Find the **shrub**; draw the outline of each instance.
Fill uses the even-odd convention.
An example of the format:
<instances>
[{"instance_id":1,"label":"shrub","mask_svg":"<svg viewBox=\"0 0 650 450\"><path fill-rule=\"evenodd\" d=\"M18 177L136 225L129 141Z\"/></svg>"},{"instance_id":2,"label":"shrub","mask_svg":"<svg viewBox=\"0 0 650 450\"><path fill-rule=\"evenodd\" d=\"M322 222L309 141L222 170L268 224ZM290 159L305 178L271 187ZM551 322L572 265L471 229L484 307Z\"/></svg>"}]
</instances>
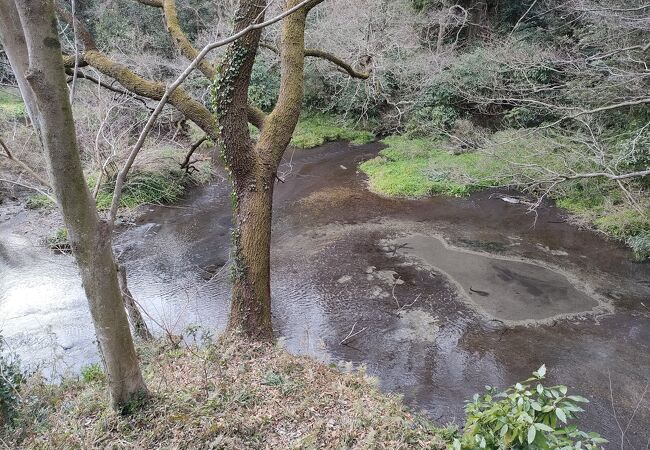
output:
<instances>
[{"instance_id":1,"label":"shrub","mask_svg":"<svg viewBox=\"0 0 650 450\"><path fill-rule=\"evenodd\" d=\"M54 202L47 196L43 194L36 194L29 197L26 202L26 207L30 209L45 209L54 206Z\"/></svg>"},{"instance_id":2,"label":"shrub","mask_svg":"<svg viewBox=\"0 0 650 450\"><path fill-rule=\"evenodd\" d=\"M16 416L20 399L19 392L20 386L24 379L24 374L21 368L19 357L14 353L6 350L6 344L1 335L0 337L0 426L5 425L11 425Z\"/></svg>"},{"instance_id":3,"label":"shrub","mask_svg":"<svg viewBox=\"0 0 650 450\"><path fill-rule=\"evenodd\" d=\"M406 130L409 135L414 137L440 134L440 130L449 130L458 116L457 111L452 107L445 105L432 106L421 108L415 111L406 126Z\"/></svg>"},{"instance_id":4,"label":"shrub","mask_svg":"<svg viewBox=\"0 0 650 450\"><path fill-rule=\"evenodd\" d=\"M260 108L264 111L269 112L274 108L279 91L279 78L277 73L257 61L253 67L251 76L251 80L248 91L249 98L252 103Z\"/></svg>"},{"instance_id":5,"label":"shrub","mask_svg":"<svg viewBox=\"0 0 650 450\"><path fill-rule=\"evenodd\" d=\"M650 232L645 231L633 236L628 237L626 240L626 244L633 250L635 259L639 261L643 261L650 258Z\"/></svg>"},{"instance_id":6,"label":"shrub","mask_svg":"<svg viewBox=\"0 0 650 450\"><path fill-rule=\"evenodd\" d=\"M101 382L105 381L106 377L100 364L94 363L89 365L82 368L81 371L82 379L88 383Z\"/></svg>"},{"instance_id":7,"label":"shrub","mask_svg":"<svg viewBox=\"0 0 650 450\"><path fill-rule=\"evenodd\" d=\"M68 232L67 228L59 228L53 235L46 239L46 243L48 248L56 252L65 253L70 253L71 249L68 237Z\"/></svg>"},{"instance_id":8,"label":"shrub","mask_svg":"<svg viewBox=\"0 0 650 450\"><path fill-rule=\"evenodd\" d=\"M179 170L163 170L159 172L140 171L132 173L127 179L122 192L122 196L120 202L120 207L133 208L145 204L168 204L177 201L184 191L187 184L192 178ZM103 184L97 196L97 207L101 210L105 210L109 208L112 201L114 182Z\"/></svg>"},{"instance_id":9,"label":"shrub","mask_svg":"<svg viewBox=\"0 0 650 450\"><path fill-rule=\"evenodd\" d=\"M595 433L586 433L567 423L583 410L577 404L589 402L585 398L575 395L567 395L567 386L544 387L541 383L547 370L543 364L530 378L507 389L503 392L497 393L496 389L488 386L484 395L475 394L473 400L466 405L467 420L462 436L453 440L451 446L454 450L483 448L492 449L578 449L594 450L607 441Z\"/></svg>"}]
</instances>

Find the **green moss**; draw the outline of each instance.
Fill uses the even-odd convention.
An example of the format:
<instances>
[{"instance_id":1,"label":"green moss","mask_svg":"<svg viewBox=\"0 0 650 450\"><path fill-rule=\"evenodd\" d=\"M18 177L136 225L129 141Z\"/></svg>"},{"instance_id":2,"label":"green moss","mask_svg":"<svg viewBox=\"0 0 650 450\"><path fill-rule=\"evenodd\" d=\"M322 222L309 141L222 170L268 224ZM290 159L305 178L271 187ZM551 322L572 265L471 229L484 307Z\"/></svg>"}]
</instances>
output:
<instances>
[{"instance_id":1,"label":"green moss","mask_svg":"<svg viewBox=\"0 0 650 450\"><path fill-rule=\"evenodd\" d=\"M350 142L354 144L363 144L371 142L375 137L371 132L357 129L352 125L331 116L321 115L312 115L302 118L299 122L294 133L291 143L293 146L305 149L316 147L322 145L327 142L341 140Z\"/></svg>"},{"instance_id":2,"label":"green moss","mask_svg":"<svg viewBox=\"0 0 650 450\"><path fill-rule=\"evenodd\" d=\"M371 188L375 191L385 195L403 197L420 197L433 194L441 194L461 196L483 187L492 186L499 182L493 175L495 162L483 159L478 153L452 154L444 149L439 141L428 139L413 139L402 136L392 136L381 141L388 147L381 151L379 156L363 163L360 167L369 177Z\"/></svg>"}]
</instances>

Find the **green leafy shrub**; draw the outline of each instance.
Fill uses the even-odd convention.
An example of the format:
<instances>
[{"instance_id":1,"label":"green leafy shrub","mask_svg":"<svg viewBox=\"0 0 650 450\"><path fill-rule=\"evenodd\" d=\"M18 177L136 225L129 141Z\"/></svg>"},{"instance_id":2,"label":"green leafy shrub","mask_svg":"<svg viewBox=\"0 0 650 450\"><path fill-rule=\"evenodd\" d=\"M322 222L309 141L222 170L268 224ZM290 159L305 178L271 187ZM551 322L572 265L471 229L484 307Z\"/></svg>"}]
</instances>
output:
<instances>
[{"instance_id":1,"label":"green leafy shrub","mask_svg":"<svg viewBox=\"0 0 650 450\"><path fill-rule=\"evenodd\" d=\"M256 62L251 75L251 80L248 91L249 98L252 103L267 112L271 111L275 105L279 91L279 78L276 73L260 63Z\"/></svg>"},{"instance_id":2,"label":"green leafy shrub","mask_svg":"<svg viewBox=\"0 0 650 450\"><path fill-rule=\"evenodd\" d=\"M454 439L451 446L454 450L483 448L496 450L515 449L578 449L595 450L608 441L596 434L584 432L569 424L570 420L583 410L578 404L588 403L588 399L575 395L568 395L566 386L561 385L545 387L541 384L546 372L544 364L530 378L507 389L503 392L497 393L496 389L488 386L484 395L475 394L473 400L466 405L467 420L462 435Z\"/></svg>"},{"instance_id":3,"label":"green leafy shrub","mask_svg":"<svg viewBox=\"0 0 650 450\"><path fill-rule=\"evenodd\" d=\"M436 106L429 106L418 109L413 113L406 127L407 134L414 137L440 134L440 130L449 130L458 116L458 112L453 108L447 105L438 105Z\"/></svg>"},{"instance_id":4,"label":"green leafy shrub","mask_svg":"<svg viewBox=\"0 0 650 450\"><path fill-rule=\"evenodd\" d=\"M82 368L81 371L82 379L88 383L103 382L107 379L100 364L96 363L93 363Z\"/></svg>"}]
</instances>

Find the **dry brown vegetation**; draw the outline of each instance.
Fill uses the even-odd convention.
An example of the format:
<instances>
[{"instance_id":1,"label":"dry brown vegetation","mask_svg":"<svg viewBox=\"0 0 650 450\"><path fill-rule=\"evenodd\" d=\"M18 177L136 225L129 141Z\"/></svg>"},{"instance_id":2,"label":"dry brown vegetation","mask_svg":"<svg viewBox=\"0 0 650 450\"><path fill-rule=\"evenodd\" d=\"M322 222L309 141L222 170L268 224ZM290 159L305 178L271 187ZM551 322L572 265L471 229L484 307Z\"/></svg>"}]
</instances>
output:
<instances>
[{"instance_id":1,"label":"dry brown vegetation","mask_svg":"<svg viewBox=\"0 0 650 450\"><path fill-rule=\"evenodd\" d=\"M445 448L439 433L431 423L407 411L397 396L383 394L376 388L374 380L361 371L346 374L306 357L294 356L277 346L242 341L238 338L227 337L206 346L186 345L175 348L159 341L140 349L145 377L152 393L149 399L127 405L130 414L121 415L108 408L103 377L96 373L87 381L67 381L61 386L47 385L37 378L31 379L21 393L24 401L15 430L0 441L5 447L38 449L61 448L238 448Z\"/></svg>"}]
</instances>

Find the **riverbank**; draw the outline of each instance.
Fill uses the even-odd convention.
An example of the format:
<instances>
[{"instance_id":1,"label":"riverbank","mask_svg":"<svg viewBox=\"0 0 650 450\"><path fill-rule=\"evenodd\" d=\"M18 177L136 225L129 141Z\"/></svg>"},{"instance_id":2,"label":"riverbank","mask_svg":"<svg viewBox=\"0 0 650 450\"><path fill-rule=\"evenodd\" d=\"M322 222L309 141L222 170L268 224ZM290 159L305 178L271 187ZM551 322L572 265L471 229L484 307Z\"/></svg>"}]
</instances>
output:
<instances>
[{"instance_id":1,"label":"riverbank","mask_svg":"<svg viewBox=\"0 0 650 450\"><path fill-rule=\"evenodd\" d=\"M592 400L578 426L599 432L614 443L621 438L612 414L608 376L617 381L611 387L618 416L631 417L647 381L649 314L644 304L650 293L648 265L633 263L627 250L597 234L565 223L563 211L545 204L534 219L525 205L503 202L498 196L514 194L505 190L484 190L465 197L440 196L418 199L392 199L366 190L367 178L354 168L378 155L381 144L351 146L337 141L314 150L289 152L280 169L284 181L275 188L271 281L274 329L291 353L309 355L324 363L348 361L356 368L363 366L380 381L382 391L403 394L405 404L439 424L462 425L463 403L486 385L507 386L525 378L543 363L548 366L550 383L570 383L570 389ZM229 309L230 287L227 268L230 245L231 213L229 199L230 183L218 170L212 183L192 189L174 206L146 206L135 221L119 228L115 241L116 254L127 269L132 293L155 322L148 323L155 333L187 334L188 327L197 325L218 335L225 328ZM85 300L72 259L65 255L56 255L30 241L21 222L0 223L0 244L4 244L9 258L0 258L0 314L4 336L26 363L54 362L53 377L78 374L84 366L99 360ZM649 405L642 403L625 437L638 446L647 444L645 417ZM340 343L353 329L360 332L344 346ZM480 269L470 277L459 271L467 266Z\"/></svg>"},{"instance_id":2,"label":"riverbank","mask_svg":"<svg viewBox=\"0 0 650 450\"><path fill-rule=\"evenodd\" d=\"M291 355L278 346L246 342L230 337L202 346L184 343L178 348L162 340L140 348L143 370L152 396L138 404L128 405L126 415L117 414L107 407L105 377L98 366L87 367L78 379L68 379L61 385L50 385L36 378L31 378L19 393L24 400L17 412L14 429L2 438L3 443L12 448L38 449L49 448L317 448L324 444L328 448L429 448L446 448L440 430L428 421L408 411L397 395L383 394L376 388L377 382L362 371L343 373L335 367L329 367L309 358Z\"/></svg>"},{"instance_id":3,"label":"riverbank","mask_svg":"<svg viewBox=\"0 0 650 450\"><path fill-rule=\"evenodd\" d=\"M557 205L570 213L568 220L575 225L596 230L611 238L623 242L632 249L636 260L641 261L650 258L650 202L647 198L639 202L632 203L624 199L625 192L613 181L594 179L576 180L555 186L544 193L532 188L526 183L541 177L539 166L561 173L566 163L561 156L550 151L546 153L541 152L537 146L548 145L538 140L527 148L519 142L508 141L502 136L494 139L502 139L504 143L492 149L463 149L452 146L448 140L439 138L411 138L404 136L391 136L380 141L386 146L377 157L360 165L360 169L369 176L369 188L380 194L395 197L417 198L439 194L457 196L466 196L475 191L498 186L506 186L527 191L530 195L529 206L535 209L539 196L552 198Z\"/></svg>"}]
</instances>

